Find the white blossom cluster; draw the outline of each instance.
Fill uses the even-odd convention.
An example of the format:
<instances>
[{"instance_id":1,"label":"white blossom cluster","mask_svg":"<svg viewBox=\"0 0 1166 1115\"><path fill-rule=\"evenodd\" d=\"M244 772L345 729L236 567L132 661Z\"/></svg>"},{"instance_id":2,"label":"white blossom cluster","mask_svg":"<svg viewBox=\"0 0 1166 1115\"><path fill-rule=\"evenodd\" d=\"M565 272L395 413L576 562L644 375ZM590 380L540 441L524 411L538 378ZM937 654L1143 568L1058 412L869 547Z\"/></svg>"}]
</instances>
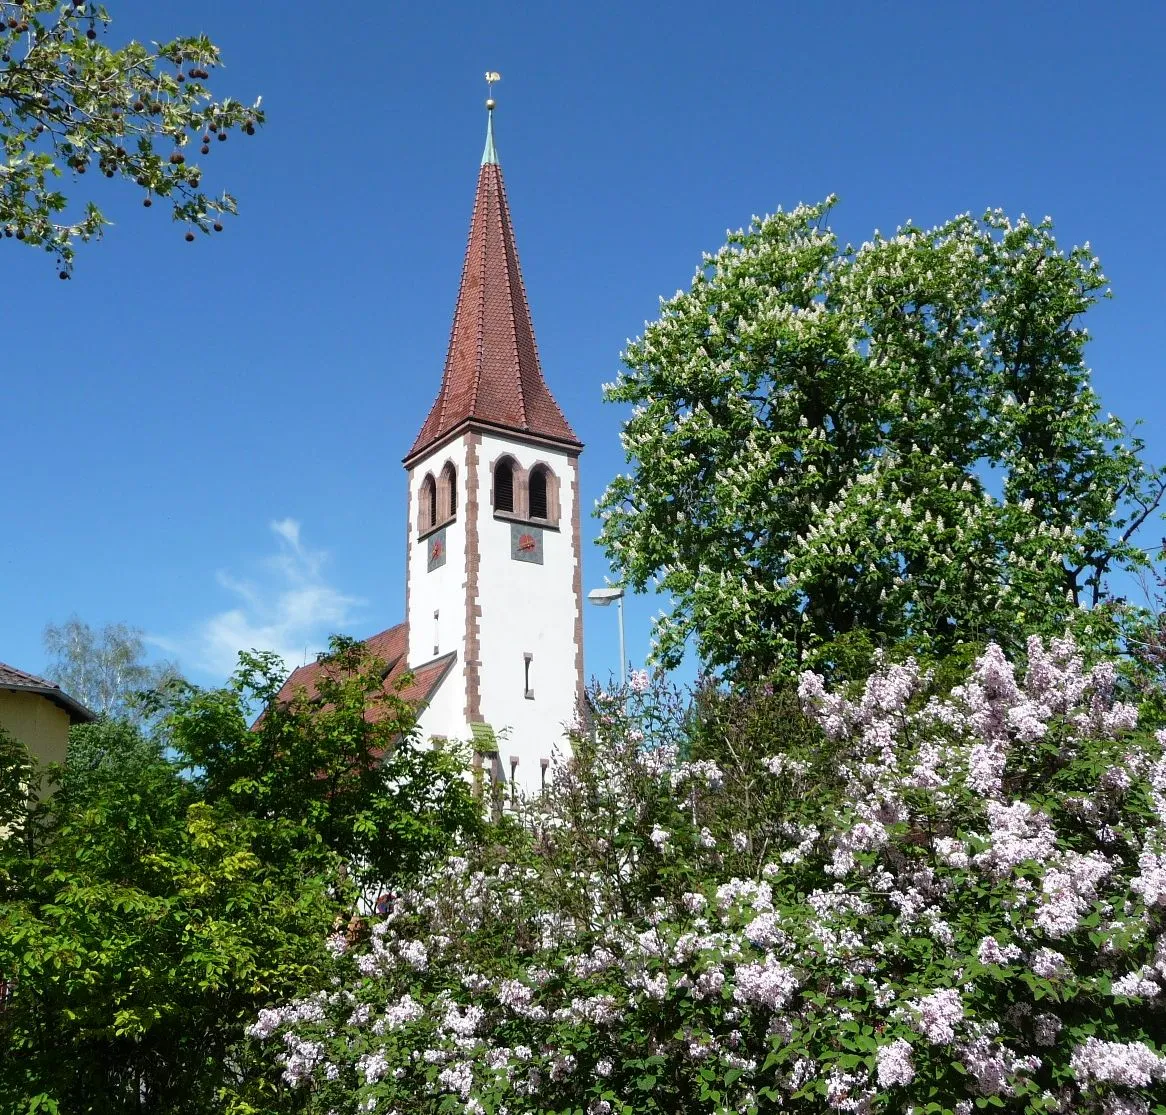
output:
<instances>
[{"instance_id":1,"label":"white blossom cluster","mask_svg":"<svg viewBox=\"0 0 1166 1115\"><path fill-rule=\"evenodd\" d=\"M654 653L674 665L691 639L712 665L802 665L836 637L857 628L946 647L958 631L978 640L1008 640L1018 618L1023 630L1102 629L1105 614L1085 608L1101 601L1107 573L1146 565L1129 532L1160 503L1166 477L1144 464L1121 422L1101 412L1083 352L1089 335L1079 319L1104 291L1106 279L1089 246L1062 252L1049 221L1010 220L997 210L977 220L966 213L928 231L909 225L856 247L840 247L825 222L835 199L756 219L701 263L690 287L662 303L659 318L626 348L623 370L605 396L632 409L621 436L632 470L615 478L599 505L607 554L628 585L664 589L672 604L655 624Z\"/></svg>"}]
</instances>

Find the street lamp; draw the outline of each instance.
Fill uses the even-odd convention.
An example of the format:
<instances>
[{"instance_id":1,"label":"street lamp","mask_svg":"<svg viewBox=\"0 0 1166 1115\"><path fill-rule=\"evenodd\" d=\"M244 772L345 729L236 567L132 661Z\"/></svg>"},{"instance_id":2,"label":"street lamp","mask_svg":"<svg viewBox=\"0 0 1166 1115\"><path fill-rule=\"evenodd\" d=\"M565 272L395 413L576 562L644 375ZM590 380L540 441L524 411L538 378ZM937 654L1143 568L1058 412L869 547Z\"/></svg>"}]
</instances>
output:
<instances>
[{"instance_id":1,"label":"street lamp","mask_svg":"<svg viewBox=\"0 0 1166 1115\"><path fill-rule=\"evenodd\" d=\"M626 687L627 681L627 661L625 647L625 638L623 605L624 591L623 587L606 587L589 590L588 599L591 603L601 607L608 607L614 600L618 605L619 640L621 672L621 685Z\"/></svg>"}]
</instances>

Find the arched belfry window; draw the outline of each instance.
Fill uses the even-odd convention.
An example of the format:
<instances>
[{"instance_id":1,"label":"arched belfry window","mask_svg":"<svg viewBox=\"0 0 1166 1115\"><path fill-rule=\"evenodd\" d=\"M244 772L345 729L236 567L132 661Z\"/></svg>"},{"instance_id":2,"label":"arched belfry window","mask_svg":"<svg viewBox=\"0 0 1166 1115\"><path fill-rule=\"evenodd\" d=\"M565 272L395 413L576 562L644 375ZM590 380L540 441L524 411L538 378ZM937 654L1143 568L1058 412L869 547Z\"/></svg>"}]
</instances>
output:
<instances>
[{"instance_id":1,"label":"arched belfry window","mask_svg":"<svg viewBox=\"0 0 1166 1115\"><path fill-rule=\"evenodd\" d=\"M548 483L547 470L540 466L533 469L529 477L528 497L529 505L529 516L533 519L548 519Z\"/></svg>"},{"instance_id":2,"label":"arched belfry window","mask_svg":"<svg viewBox=\"0 0 1166 1115\"><path fill-rule=\"evenodd\" d=\"M442 470L438 489L439 519L443 521L453 518L457 511L457 477L456 470L452 462L447 462Z\"/></svg>"},{"instance_id":3,"label":"arched belfry window","mask_svg":"<svg viewBox=\"0 0 1166 1115\"><path fill-rule=\"evenodd\" d=\"M437 523L437 493L435 480L432 474L427 474L423 480L420 490L419 528L423 532L433 528Z\"/></svg>"},{"instance_id":4,"label":"arched belfry window","mask_svg":"<svg viewBox=\"0 0 1166 1115\"><path fill-rule=\"evenodd\" d=\"M494 510L509 513L514 513L514 465L512 459L504 458L495 465L494 474Z\"/></svg>"}]
</instances>

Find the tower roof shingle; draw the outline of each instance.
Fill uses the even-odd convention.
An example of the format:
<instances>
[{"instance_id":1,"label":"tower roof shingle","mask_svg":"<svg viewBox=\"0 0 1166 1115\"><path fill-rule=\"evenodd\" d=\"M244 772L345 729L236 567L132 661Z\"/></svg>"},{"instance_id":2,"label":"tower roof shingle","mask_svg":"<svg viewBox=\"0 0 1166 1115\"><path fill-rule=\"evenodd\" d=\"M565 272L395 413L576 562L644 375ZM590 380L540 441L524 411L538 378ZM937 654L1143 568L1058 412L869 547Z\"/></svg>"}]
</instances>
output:
<instances>
[{"instance_id":1,"label":"tower roof shingle","mask_svg":"<svg viewBox=\"0 0 1166 1115\"><path fill-rule=\"evenodd\" d=\"M501 171L494 148L491 118L486 150L480 170L466 253L440 392L408 456L406 463L462 425L474 421L579 448L580 442L550 393L542 374Z\"/></svg>"}]
</instances>

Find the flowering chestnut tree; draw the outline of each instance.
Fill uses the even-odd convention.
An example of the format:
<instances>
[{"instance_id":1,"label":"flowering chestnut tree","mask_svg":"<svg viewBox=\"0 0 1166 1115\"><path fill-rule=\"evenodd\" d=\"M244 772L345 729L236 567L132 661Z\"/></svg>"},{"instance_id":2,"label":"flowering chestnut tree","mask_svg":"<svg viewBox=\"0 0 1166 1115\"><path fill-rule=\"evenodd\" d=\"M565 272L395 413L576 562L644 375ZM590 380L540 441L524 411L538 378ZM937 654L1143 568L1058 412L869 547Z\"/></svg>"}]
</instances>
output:
<instances>
[{"instance_id":1,"label":"flowering chestnut tree","mask_svg":"<svg viewBox=\"0 0 1166 1115\"><path fill-rule=\"evenodd\" d=\"M965 1115L980 1109L1137 1115L1166 1112L1166 757L1166 733L1138 731L1136 709L1115 698L1116 670L1106 662L1087 670L1073 641L1031 639L1023 672L991 644L959 685L938 693L918 664L881 665L858 691L836 691L814 672L802 675L799 693L822 747L757 748L722 765L707 759L679 763L673 750L631 739L621 694L600 706L610 728L582 741L547 792L494 840L454 856L360 932L335 935L333 988L261 1012L250 1032L270 1050L291 1107L316 1112L616 1113L907 1112Z\"/></svg>"},{"instance_id":2,"label":"flowering chestnut tree","mask_svg":"<svg viewBox=\"0 0 1166 1115\"><path fill-rule=\"evenodd\" d=\"M1102 613L1084 611L1105 599L1109 574L1146 563L1130 539L1162 501L1164 473L1142 463L1142 444L1114 417L1101 415L1083 356L1088 335L1080 320L1107 283L1088 245L1065 253L1057 246L1050 218L1036 224L992 211L978 221L967 214L927 231L910 225L857 247L841 247L826 223L833 199L755 220L701 262L690 288L663 302L660 315L624 353L625 368L605 396L633 407L621 436L632 470L613 481L601 502L602 540L619 574L637 590L655 583L671 598L671 610L657 622L655 654L674 665L691 639L708 665L762 672L831 663L860 631L879 646L903 639L941 655L960 642L1012 646L1018 630L1060 633L1071 618L1084 638L1099 639Z\"/></svg>"},{"instance_id":3,"label":"flowering chestnut tree","mask_svg":"<svg viewBox=\"0 0 1166 1115\"><path fill-rule=\"evenodd\" d=\"M8 239L42 247L56 255L62 279L71 275L75 243L100 236L107 222L96 202L69 211L69 199L53 180L93 172L136 183L146 208L158 197L170 202L174 219L184 224L186 240L194 240L196 231L222 231L222 217L237 210L231 194L209 195L202 190L203 169L193 151L205 157L232 133L252 134L265 120L258 100L252 105L211 96L209 80L220 63L220 51L206 35L188 36L148 46L135 42L112 48L104 40L111 19L106 6L77 0L0 0L0 134L5 152L0 159L0 232Z\"/></svg>"}]
</instances>

